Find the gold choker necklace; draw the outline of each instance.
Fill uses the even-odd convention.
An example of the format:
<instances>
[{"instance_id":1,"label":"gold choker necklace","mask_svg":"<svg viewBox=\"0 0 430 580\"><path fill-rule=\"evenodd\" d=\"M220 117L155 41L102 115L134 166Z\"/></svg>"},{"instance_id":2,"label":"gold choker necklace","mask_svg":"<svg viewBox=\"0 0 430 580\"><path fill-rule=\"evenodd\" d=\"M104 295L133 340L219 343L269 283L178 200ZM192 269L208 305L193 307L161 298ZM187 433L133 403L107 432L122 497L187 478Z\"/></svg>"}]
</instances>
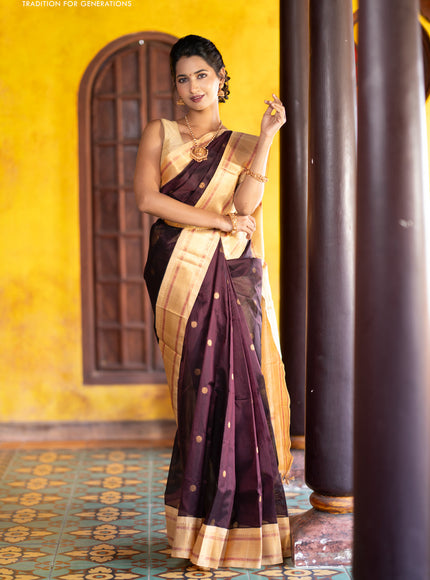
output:
<instances>
[{"instance_id":1,"label":"gold choker necklace","mask_svg":"<svg viewBox=\"0 0 430 580\"><path fill-rule=\"evenodd\" d=\"M208 156L208 152L207 148L218 135L222 127L222 121L220 121L220 125L215 133L208 143L204 146L199 144L193 133L187 117L185 114L185 121L190 134L194 142L194 146L191 148L190 155L192 159L200 163L201 162L207 160Z\"/></svg>"}]
</instances>

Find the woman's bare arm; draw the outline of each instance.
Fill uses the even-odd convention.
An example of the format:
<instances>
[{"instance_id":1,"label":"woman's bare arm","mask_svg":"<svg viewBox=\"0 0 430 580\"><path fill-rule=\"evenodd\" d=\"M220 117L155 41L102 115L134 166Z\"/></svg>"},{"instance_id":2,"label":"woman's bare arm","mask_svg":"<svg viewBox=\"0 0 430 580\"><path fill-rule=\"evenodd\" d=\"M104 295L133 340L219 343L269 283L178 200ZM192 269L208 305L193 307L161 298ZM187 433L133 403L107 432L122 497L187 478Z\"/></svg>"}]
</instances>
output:
<instances>
[{"instance_id":1,"label":"woman's bare arm","mask_svg":"<svg viewBox=\"0 0 430 580\"><path fill-rule=\"evenodd\" d=\"M273 95L273 101L265 101L268 106L263 116L260 135L257 146L256 153L251 165L250 169L255 173L265 176L267 167L268 156L274 137L280 128L285 122L285 111L282 103L276 95ZM264 184L249 175L247 175L237 189L235 193L234 201L236 209L239 215L247 215L252 214L261 202L264 191Z\"/></svg>"},{"instance_id":2,"label":"woman's bare arm","mask_svg":"<svg viewBox=\"0 0 430 580\"><path fill-rule=\"evenodd\" d=\"M193 207L172 198L160 192L160 162L163 137L163 128L160 120L149 122L144 131L138 150L134 180L134 189L138 208L142 211L158 217L183 224L218 229L227 232L231 230L231 221L228 216L224 216L213 212Z\"/></svg>"}]
</instances>

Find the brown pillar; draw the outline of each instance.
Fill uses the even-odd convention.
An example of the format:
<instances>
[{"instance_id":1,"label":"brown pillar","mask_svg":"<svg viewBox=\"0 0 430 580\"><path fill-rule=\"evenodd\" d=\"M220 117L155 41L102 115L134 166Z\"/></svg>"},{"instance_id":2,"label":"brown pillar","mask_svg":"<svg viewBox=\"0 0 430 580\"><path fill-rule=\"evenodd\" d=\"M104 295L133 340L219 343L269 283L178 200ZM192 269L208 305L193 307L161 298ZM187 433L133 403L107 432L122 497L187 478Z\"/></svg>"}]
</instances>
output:
<instances>
[{"instance_id":1,"label":"brown pillar","mask_svg":"<svg viewBox=\"0 0 430 580\"><path fill-rule=\"evenodd\" d=\"M313 491L310 502L316 508L297 518L293 525L293 548L295 565L350 564L352 543L352 518L353 460L353 431L354 243L356 159L355 100L356 93L352 9L351 3L345 0L310 0L310 75L308 241L306 389L305 471L306 482Z\"/></svg>"},{"instance_id":2,"label":"brown pillar","mask_svg":"<svg viewBox=\"0 0 430 580\"><path fill-rule=\"evenodd\" d=\"M354 44L352 25L352 8L349 2L342 0L310 0L310 41L311 47L310 72L309 197L308 236L308 312L307 335L306 447L306 482L315 492L314 499L330 503L328 496L351 496L353 484L352 469L353 434L352 420L353 410L354 273L354 223L356 160Z\"/></svg>"},{"instance_id":3,"label":"brown pillar","mask_svg":"<svg viewBox=\"0 0 430 580\"><path fill-rule=\"evenodd\" d=\"M357 270L356 309L355 488L354 579L422 580L430 578L430 442L429 425L430 387L428 362L430 358L427 250L425 246L428 236L428 183L425 173L423 135L425 131L423 70L418 23L418 0L360 0L358 82L359 127L358 134Z\"/></svg>"},{"instance_id":4,"label":"brown pillar","mask_svg":"<svg viewBox=\"0 0 430 580\"><path fill-rule=\"evenodd\" d=\"M309 26L308 21L309 15L308 0L280 0L280 73L281 99L286 106L287 122L281 132L281 187L280 210L281 235L280 302L280 331L281 345L286 371L286 379L291 400L291 427L292 447L304 449L305 378L305 328L306 306L306 244L308 145Z\"/></svg>"}]
</instances>

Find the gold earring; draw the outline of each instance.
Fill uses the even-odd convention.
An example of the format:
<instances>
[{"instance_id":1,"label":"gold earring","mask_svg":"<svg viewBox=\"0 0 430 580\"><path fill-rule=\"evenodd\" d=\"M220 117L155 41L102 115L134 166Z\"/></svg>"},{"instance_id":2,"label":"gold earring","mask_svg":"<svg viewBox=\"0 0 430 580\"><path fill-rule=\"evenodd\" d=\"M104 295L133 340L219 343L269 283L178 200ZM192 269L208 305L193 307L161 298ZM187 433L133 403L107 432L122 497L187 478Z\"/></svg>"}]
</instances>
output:
<instances>
[{"instance_id":1,"label":"gold earring","mask_svg":"<svg viewBox=\"0 0 430 580\"><path fill-rule=\"evenodd\" d=\"M220 87L218 92L218 96L219 98L223 98L225 97L225 93L222 87Z\"/></svg>"},{"instance_id":2,"label":"gold earring","mask_svg":"<svg viewBox=\"0 0 430 580\"><path fill-rule=\"evenodd\" d=\"M185 105L185 103L182 97L179 97L177 101L176 102L177 105L181 106Z\"/></svg>"}]
</instances>

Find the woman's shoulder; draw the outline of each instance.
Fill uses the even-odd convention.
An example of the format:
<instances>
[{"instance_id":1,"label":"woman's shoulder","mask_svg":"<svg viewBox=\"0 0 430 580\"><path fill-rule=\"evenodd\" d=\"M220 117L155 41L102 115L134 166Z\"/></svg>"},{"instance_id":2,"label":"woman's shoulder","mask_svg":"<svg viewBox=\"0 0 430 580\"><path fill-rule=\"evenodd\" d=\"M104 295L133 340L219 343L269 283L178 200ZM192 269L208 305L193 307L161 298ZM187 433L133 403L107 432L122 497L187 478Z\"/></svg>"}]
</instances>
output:
<instances>
[{"instance_id":1,"label":"woman's shoulder","mask_svg":"<svg viewBox=\"0 0 430 580\"><path fill-rule=\"evenodd\" d=\"M178 124L177 121L164 118L158 119L158 121L164 126L172 126L177 127Z\"/></svg>"},{"instance_id":2,"label":"woman's shoulder","mask_svg":"<svg viewBox=\"0 0 430 580\"><path fill-rule=\"evenodd\" d=\"M163 125L161 119L156 119L148 122L145 126L142 133L142 137L148 137L153 138L158 137L163 138Z\"/></svg>"},{"instance_id":3,"label":"woman's shoulder","mask_svg":"<svg viewBox=\"0 0 430 580\"><path fill-rule=\"evenodd\" d=\"M162 118L155 121L153 121L158 128L160 136L161 146L161 161L163 161L170 151L174 150L183 144L183 140L179 128L178 123L175 121L163 118Z\"/></svg>"},{"instance_id":4,"label":"woman's shoulder","mask_svg":"<svg viewBox=\"0 0 430 580\"><path fill-rule=\"evenodd\" d=\"M175 141L178 139L179 131L176 121L172 121L164 118L160 118L149 121L145 127L142 134L143 141L147 141L149 140L163 145L166 141Z\"/></svg>"},{"instance_id":5,"label":"woman's shoulder","mask_svg":"<svg viewBox=\"0 0 430 580\"><path fill-rule=\"evenodd\" d=\"M167 129L174 130L178 130L177 127L178 125L176 121L169 120L164 118L157 118L159 119L154 119L148 122L144 128L144 132L148 132L153 133L165 131Z\"/></svg>"},{"instance_id":6,"label":"woman's shoulder","mask_svg":"<svg viewBox=\"0 0 430 580\"><path fill-rule=\"evenodd\" d=\"M155 121L158 122L162 132L163 141L171 141L175 142L181 139L179 127L177 121L164 118L162 118Z\"/></svg>"}]
</instances>

